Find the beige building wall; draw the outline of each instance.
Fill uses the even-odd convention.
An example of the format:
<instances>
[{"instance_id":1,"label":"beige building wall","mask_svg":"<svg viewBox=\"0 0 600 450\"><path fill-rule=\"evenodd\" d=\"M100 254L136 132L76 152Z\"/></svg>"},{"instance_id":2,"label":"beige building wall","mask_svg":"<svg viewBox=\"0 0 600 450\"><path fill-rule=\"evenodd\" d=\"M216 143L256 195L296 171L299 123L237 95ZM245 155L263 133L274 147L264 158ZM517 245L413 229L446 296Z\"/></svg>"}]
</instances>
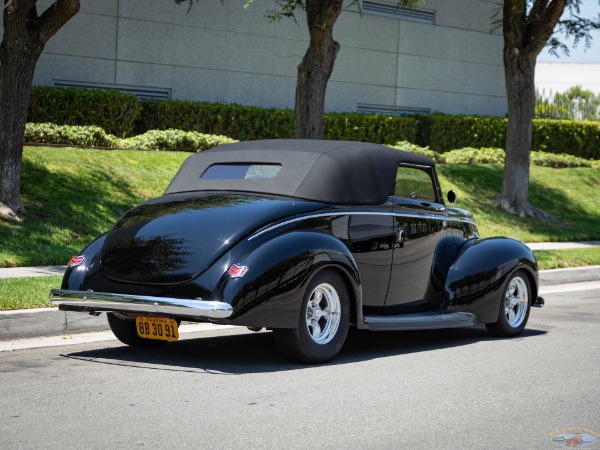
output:
<instances>
[{"instance_id":1,"label":"beige building wall","mask_svg":"<svg viewBox=\"0 0 600 450\"><path fill-rule=\"evenodd\" d=\"M201 0L186 15L187 5L167 0L81 0L81 11L49 42L38 64L34 83L40 85L72 85L122 89L156 97L284 108L293 108L297 67L308 45L308 35L303 12L298 13L298 25L292 19L274 23L263 17L265 11L276 7L274 2L257 2L244 10L245 0ZM497 0L428 0L420 9L434 17L434 24L401 19L389 15L378 15L365 10L362 16L355 10L343 10L333 34L342 46L327 92L326 107L328 111L386 110L396 113L413 110L462 114L505 115L507 110L502 63L502 38L498 31L491 32L490 18L501 2Z\"/></svg>"}]
</instances>

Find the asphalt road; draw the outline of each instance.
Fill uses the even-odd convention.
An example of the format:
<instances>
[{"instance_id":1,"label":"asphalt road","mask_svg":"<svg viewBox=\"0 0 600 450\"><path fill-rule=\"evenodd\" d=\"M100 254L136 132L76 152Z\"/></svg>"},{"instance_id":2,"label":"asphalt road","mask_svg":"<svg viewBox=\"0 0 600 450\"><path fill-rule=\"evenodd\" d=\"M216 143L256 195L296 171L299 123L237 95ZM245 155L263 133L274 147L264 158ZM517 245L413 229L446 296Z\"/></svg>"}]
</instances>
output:
<instances>
[{"instance_id":1,"label":"asphalt road","mask_svg":"<svg viewBox=\"0 0 600 450\"><path fill-rule=\"evenodd\" d=\"M34 448L295 448L544 449L561 448L550 439L573 426L596 434L597 442L584 448L600 448L600 290L596 284L589 290L574 285L570 291L546 294L546 307L533 309L527 332L519 338L503 340L490 337L483 327L429 332L352 332L340 357L334 363L314 367L293 365L280 359L269 332L254 333L233 329L185 335L184 340L155 351L134 350L110 341L0 353L0 449Z\"/></svg>"}]
</instances>

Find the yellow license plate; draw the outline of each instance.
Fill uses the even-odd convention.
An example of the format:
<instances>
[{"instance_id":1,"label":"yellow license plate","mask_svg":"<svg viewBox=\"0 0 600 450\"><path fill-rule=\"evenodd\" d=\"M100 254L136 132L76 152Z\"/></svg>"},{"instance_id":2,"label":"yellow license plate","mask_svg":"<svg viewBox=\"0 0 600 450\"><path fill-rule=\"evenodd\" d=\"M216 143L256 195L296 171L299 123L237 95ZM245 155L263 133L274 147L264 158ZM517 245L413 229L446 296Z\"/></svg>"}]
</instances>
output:
<instances>
[{"instance_id":1,"label":"yellow license plate","mask_svg":"<svg viewBox=\"0 0 600 450\"><path fill-rule=\"evenodd\" d=\"M178 330L178 325L176 321L170 318L152 317L142 317L138 316L136 319L136 327L138 335L143 338L160 340L175 341L179 339Z\"/></svg>"}]
</instances>

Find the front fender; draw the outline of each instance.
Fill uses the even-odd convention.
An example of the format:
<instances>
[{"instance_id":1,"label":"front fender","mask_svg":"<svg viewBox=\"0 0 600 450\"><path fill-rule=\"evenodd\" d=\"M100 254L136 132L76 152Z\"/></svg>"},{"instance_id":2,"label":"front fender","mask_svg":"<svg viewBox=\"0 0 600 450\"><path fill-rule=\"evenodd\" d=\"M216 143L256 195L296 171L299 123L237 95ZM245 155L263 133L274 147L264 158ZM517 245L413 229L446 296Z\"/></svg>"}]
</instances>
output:
<instances>
[{"instance_id":1,"label":"front fender","mask_svg":"<svg viewBox=\"0 0 600 450\"><path fill-rule=\"evenodd\" d=\"M532 303L537 298L538 286L537 263L533 254L527 246L514 239L497 237L479 240L467 240L461 247L455 262L450 267L445 284L445 299L448 305L448 310L474 313L477 317L479 323L492 323L497 321L502 293L508 277L516 270L522 269L528 274L532 290Z\"/></svg>"},{"instance_id":2,"label":"front fender","mask_svg":"<svg viewBox=\"0 0 600 450\"><path fill-rule=\"evenodd\" d=\"M284 234L264 243L237 263L249 268L244 278L232 278L226 273L216 288L214 298L221 298L232 305L234 310L230 320L230 324L254 327L283 328L297 328L301 302L305 290L312 277L321 269L327 267L336 267L343 273L355 301L361 302L360 279L356 263L350 251L341 241L330 235L321 232L299 231Z\"/></svg>"}]
</instances>

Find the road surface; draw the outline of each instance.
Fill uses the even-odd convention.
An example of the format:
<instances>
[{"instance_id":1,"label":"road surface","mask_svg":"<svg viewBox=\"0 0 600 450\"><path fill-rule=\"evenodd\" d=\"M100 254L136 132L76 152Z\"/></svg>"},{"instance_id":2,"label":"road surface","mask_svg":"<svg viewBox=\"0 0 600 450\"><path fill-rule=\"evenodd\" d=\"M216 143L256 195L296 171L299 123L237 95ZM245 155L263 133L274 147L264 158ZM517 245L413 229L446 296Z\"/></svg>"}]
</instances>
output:
<instances>
[{"instance_id":1,"label":"road surface","mask_svg":"<svg viewBox=\"0 0 600 450\"><path fill-rule=\"evenodd\" d=\"M426 332L352 332L340 356L332 363L320 366L300 366L281 359L269 332L253 333L236 328L188 334L180 341L154 351L131 349L114 340L0 352L0 449L43 448L64 449L145 448L295 448L544 449L560 448L551 438L568 434L576 427L598 441L584 448L600 448L600 285L596 282L546 288L546 307L533 309L526 333L515 339L497 339L488 335L484 327Z\"/></svg>"}]
</instances>

